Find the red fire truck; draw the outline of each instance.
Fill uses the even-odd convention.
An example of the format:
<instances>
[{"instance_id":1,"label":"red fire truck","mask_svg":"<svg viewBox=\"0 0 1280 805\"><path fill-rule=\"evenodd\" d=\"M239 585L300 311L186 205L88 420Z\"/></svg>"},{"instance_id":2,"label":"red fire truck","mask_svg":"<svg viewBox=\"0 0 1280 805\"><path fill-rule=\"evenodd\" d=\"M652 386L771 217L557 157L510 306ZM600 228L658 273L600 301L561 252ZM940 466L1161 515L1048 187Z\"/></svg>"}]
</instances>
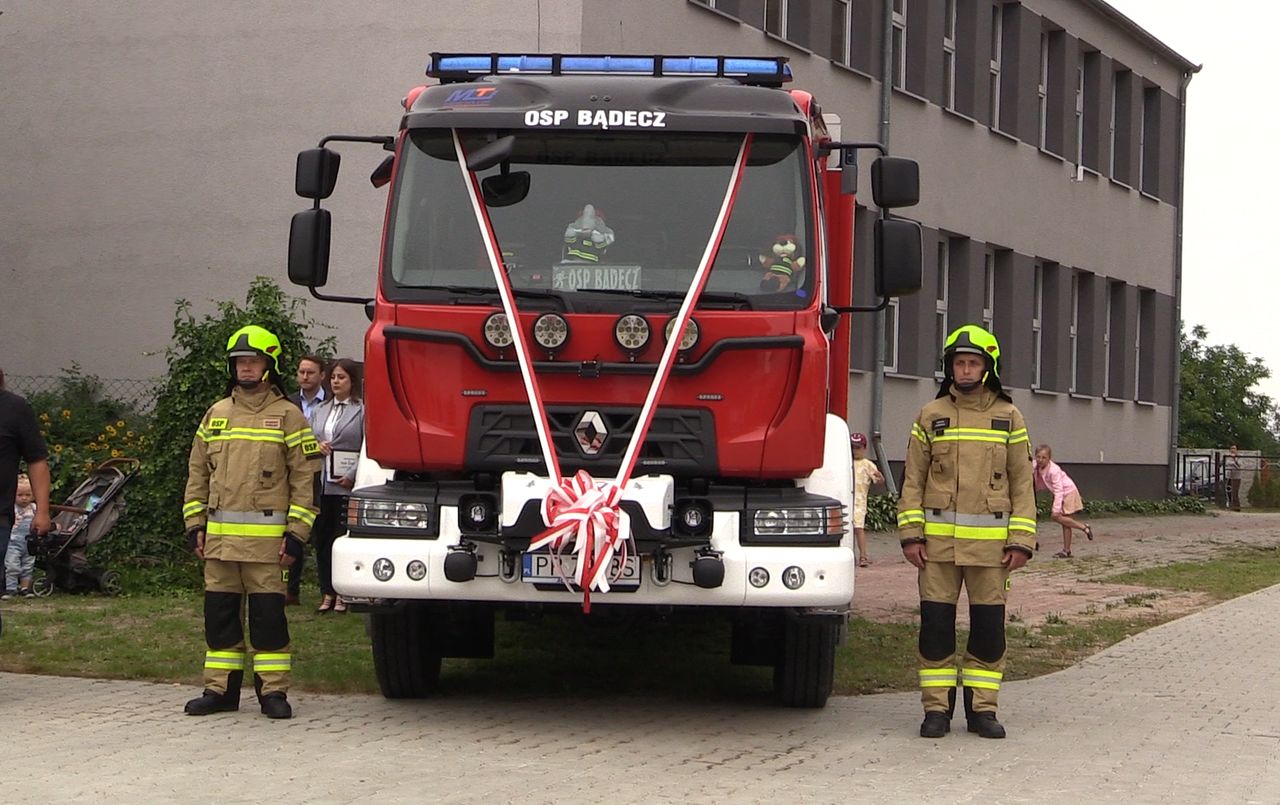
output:
<instances>
[{"instance_id":1,"label":"red fire truck","mask_svg":"<svg viewBox=\"0 0 1280 805\"><path fill-rule=\"evenodd\" d=\"M492 657L495 611L590 606L648 612L696 609L731 619L733 661L773 667L780 700L788 706L821 707L830 693L835 654L854 589L851 458L846 420L852 276L852 227L858 150L878 145L840 142L811 94L783 87L792 76L785 58L432 54L426 74L439 82L410 91L396 137L331 135L298 156L296 191L315 204L292 219L288 275L320 298L365 303L372 322L365 341L367 433L344 534L333 545L333 583L369 613L376 671L384 696L416 698L436 688L442 657ZM319 203L333 192L340 164L333 142L378 143L391 153L371 176L374 186L390 185L375 298L325 296L332 217ZM920 285L920 227L882 212L875 229L875 286L882 303ZM600 583L588 590L574 554L543 543L554 517L576 513L610 535ZM916 163L881 155L872 165L873 195L881 211L917 203ZM551 501L575 473L586 495L613 479L612 502ZM565 528L582 543L589 532Z\"/></svg>"}]
</instances>

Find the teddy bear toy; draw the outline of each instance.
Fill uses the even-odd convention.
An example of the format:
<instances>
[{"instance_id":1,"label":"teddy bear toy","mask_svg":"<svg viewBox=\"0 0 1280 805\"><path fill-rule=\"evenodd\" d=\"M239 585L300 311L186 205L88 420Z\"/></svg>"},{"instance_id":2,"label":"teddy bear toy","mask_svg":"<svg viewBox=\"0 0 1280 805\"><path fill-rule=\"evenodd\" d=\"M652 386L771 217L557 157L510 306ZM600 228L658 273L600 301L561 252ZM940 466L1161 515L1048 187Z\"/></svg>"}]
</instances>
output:
<instances>
[{"instance_id":1,"label":"teddy bear toy","mask_svg":"<svg viewBox=\"0 0 1280 805\"><path fill-rule=\"evenodd\" d=\"M759 262L766 270L760 284L761 292L784 292L798 283L798 275L805 267L805 258L799 254L796 238L793 234L782 234L774 239L767 253L759 255Z\"/></svg>"}]
</instances>

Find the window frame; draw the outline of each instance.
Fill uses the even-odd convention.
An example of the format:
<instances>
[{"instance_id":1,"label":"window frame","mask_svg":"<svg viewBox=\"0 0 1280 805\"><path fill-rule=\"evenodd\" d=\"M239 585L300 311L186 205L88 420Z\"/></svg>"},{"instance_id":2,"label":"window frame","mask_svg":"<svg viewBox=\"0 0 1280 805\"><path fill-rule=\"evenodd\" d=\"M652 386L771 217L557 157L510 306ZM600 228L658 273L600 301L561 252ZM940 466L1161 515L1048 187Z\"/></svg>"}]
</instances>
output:
<instances>
[{"instance_id":1,"label":"window frame","mask_svg":"<svg viewBox=\"0 0 1280 805\"><path fill-rule=\"evenodd\" d=\"M891 84L894 89L905 90L905 82L907 71L907 24L908 0L892 0L892 25L891 38L892 66ZM896 52L892 51L897 44Z\"/></svg>"},{"instance_id":2,"label":"window frame","mask_svg":"<svg viewBox=\"0 0 1280 805\"><path fill-rule=\"evenodd\" d=\"M1003 52L1003 6L999 3L992 3L991 30L992 39L988 78L990 99L989 110L989 128L998 130L1000 126Z\"/></svg>"},{"instance_id":3,"label":"window frame","mask_svg":"<svg viewBox=\"0 0 1280 805\"><path fill-rule=\"evenodd\" d=\"M885 308L885 353L884 372L889 373L898 373L900 324L900 307L898 298L891 298Z\"/></svg>"},{"instance_id":4,"label":"window frame","mask_svg":"<svg viewBox=\"0 0 1280 805\"><path fill-rule=\"evenodd\" d=\"M950 253L951 238L943 235L938 242L938 260L936 270L938 286L935 302L935 324L938 328L938 339L940 343L949 335L948 325L949 319ZM940 366L935 372L935 377L941 378L943 374Z\"/></svg>"},{"instance_id":5,"label":"window frame","mask_svg":"<svg viewBox=\"0 0 1280 805\"><path fill-rule=\"evenodd\" d=\"M1043 354L1043 334L1042 330L1045 270L1043 261L1036 260L1033 270L1032 350L1032 361L1031 386L1033 390L1042 388Z\"/></svg>"},{"instance_id":6,"label":"window frame","mask_svg":"<svg viewBox=\"0 0 1280 805\"><path fill-rule=\"evenodd\" d=\"M945 0L944 11L943 40L943 104L945 109L954 110L956 106L956 69L957 63L956 46L957 0Z\"/></svg>"}]
</instances>

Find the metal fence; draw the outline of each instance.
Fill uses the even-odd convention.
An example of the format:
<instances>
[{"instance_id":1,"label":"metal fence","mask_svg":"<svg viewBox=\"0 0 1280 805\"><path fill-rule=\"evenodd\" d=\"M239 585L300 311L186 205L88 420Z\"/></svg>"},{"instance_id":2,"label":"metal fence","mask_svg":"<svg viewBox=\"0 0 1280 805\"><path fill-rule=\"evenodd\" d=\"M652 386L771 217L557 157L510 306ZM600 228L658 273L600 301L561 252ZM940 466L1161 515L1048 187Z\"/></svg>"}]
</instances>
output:
<instances>
[{"instance_id":1,"label":"metal fence","mask_svg":"<svg viewBox=\"0 0 1280 805\"><path fill-rule=\"evenodd\" d=\"M127 404L139 413L145 414L150 413L154 405L160 382L157 378L101 378L84 375L15 375L5 374L5 386L8 390L27 398L44 393L58 393L65 390L69 381L74 382L83 381L94 385L99 399L113 399Z\"/></svg>"},{"instance_id":2,"label":"metal fence","mask_svg":"<svg viewBox=\"0 0 1280 805\"><path fill-rule=\"evenodd\" d=\"M1234 492L1227 466L1228 449L1205 449L1179 448L1175 476L1176 489L1182 494L1199 496L1210 500L1220 507L1249 507L1249 493L1254 484L1271 476L1273 472L1280 471L1280 461L1276 457L1264 456L1258 451L1239 451L1240 472L1238 492ZM1239 500L1233 500L1233 494L1238 494Z\"/></svg>"}]
</instances>

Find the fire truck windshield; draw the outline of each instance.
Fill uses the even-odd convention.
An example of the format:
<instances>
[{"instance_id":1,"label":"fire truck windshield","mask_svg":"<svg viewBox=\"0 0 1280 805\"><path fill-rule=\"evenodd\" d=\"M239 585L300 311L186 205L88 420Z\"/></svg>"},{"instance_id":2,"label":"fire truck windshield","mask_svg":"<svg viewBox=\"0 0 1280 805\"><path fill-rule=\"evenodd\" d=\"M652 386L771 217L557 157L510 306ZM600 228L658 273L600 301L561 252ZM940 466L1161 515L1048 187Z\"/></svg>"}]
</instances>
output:
<instances>
[{"instance_id":1,"label":"fire truck windshield","mask_svg":"<svg viewBox=\"0 0 1280 805\"><path fill-rule=\"evenodd\" d=\"M509 159L476 174L490 189L498 182L517 191L489 195L488 213L514 288L554 292L595 308L626 307L629 290L650 298L669 298L674 306L689 286L712 232L744 136L738 134L521 130L461 133L464 153L472 154L501 136L515 136ZM800 137L757 134L750 139L747 165L707 287L708 299L731 297L757 309L795 309L812 303L814 236L810 172ZM450 287L494 288L492 272L456 155L451 130L414 130L404 148L385 246L383 292L392 301L447 300Z\"/></svg>"}]
</instances>

